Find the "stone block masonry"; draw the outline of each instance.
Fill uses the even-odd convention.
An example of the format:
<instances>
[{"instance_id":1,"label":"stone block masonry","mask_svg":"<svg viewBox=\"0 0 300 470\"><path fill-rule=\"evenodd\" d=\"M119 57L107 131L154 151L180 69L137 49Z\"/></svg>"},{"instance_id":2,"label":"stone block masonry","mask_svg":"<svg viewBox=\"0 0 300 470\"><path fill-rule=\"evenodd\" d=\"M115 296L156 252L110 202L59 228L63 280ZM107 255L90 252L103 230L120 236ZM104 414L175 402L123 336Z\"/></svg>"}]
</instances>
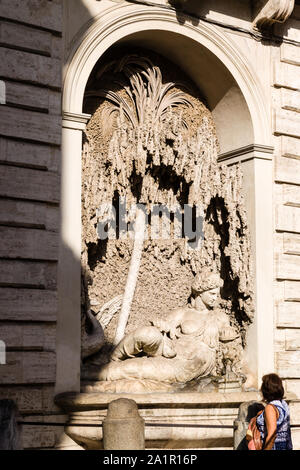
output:
<instances>
[{"instance_id":1,"label":"stone block masonry","mask_svg":"<svg viewBox=\"0 0 300 470\"><path fill-rule=\"evenodd\" d=\"M278 372L285 380L285 391L300 394L299 356L300 340L300 222L300 125L299 117L300 61L299 46L283 42L279 47L274 48L273 103L273 130L275 142L274 179L274 193L275 255L274 259L275 267L274 295L275 309L275 362ZM299 6L296 6L291 18L286 22L284 37L300 42L300 23ZM291 408L292 423L298 426L300 414L299 403L295 402ZM294 448L299 448L300 430L297 426L293 430Z\"/></svg>"},{"instance_id":2,"label":"stone block masonry","mask_svg":"<svg viewBox=\"0 0 300 470\"><path fill-rule=\"evenodd\" d=\"M0 105L0 194L1 198L0 221L1 242L0 261L0 338L6 345L6 364L0 366L0 399L14 399L22 416L33 421L64 421L63 413L53 404L56 369L57 270L59 241L60 165L61 125L62 25L63 0L2 0L0 6L0 37L2 52L0 79L5 85L5 104ZM60 440L63 428L39 426L23 426L23 444L25 449L40 448L53 448Z\"/></svg>"}]
</instances>

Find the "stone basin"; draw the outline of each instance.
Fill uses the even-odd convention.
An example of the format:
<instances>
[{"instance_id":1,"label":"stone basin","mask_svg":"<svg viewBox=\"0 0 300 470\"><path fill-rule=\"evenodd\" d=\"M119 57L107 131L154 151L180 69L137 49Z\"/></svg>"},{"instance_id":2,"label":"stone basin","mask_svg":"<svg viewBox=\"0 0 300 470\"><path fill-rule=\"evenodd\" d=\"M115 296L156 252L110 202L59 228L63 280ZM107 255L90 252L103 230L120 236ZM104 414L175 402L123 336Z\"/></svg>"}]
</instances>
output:
<instances>
[{"instance_id":1,"label":"stone basin","mask_svg":"<svg viewBox=\"0 0 300 470\"><path fill-rule=\"evenodd\" d=\"M140 414L145 421L145 428L146 448L157 449L233 449L233 424L238 414L239 405L244 402L261 400L261 393L255 392L220 393L219 392L205 393L194 392L188 393L103 393L99 392L89 393L66 393L56 396L55 402L69 415L69 419L64 430L68 436L85 449L103 449L102 436L102 422L106 416L108 404L112 401L121 398L128 398L133 400L137 403Z\"/></svg>"}]
</instances>

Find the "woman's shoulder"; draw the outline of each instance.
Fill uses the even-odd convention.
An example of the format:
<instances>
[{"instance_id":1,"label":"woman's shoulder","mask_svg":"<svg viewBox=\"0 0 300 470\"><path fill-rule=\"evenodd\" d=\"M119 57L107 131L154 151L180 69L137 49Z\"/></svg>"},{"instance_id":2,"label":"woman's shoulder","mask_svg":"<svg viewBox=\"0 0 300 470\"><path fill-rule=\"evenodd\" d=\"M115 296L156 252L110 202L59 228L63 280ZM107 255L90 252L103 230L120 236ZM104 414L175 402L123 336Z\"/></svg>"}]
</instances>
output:
<instances>
[{"instance_id":1,"label":"woman's shoulder","mask_svg":"<svg viewBox=\"0 0 300 470\"><path fill-rule=\"evenodd\" d=\"M279 412L277 404L273 401L267 403L265 407L264 412L267 414L271 414L275 412L278 419L279 413Z\"/></svg>"},{"instance_id":2,"label":"woman's shoulder","mask_svg":"<svg viewBox=\"0 0 300 470\"><path fill-rule=\"evenodd\" d=\"M283 400L273 400L273 401L269 403L274 406L278 410L279 414L279 421L286 419L289 415L289 409L288 405L286 401L282 399Z\"/></svg>"}]
</instances>

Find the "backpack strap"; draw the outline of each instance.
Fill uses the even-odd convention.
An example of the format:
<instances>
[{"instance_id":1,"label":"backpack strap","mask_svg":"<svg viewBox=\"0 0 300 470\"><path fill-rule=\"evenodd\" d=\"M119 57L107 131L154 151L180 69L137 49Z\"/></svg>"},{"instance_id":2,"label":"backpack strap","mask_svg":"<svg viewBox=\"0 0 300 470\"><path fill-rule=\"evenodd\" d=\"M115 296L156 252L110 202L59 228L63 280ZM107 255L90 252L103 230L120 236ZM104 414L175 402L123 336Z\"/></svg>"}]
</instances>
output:
<instances>
[{"instance_id":1,"label":"backpack strap","mask_svg":"<svg viewBox=\"0 0 300 470\"><path fill-rule=\"evenodd\" d=\"M269 439L268 442L264 442L263 450L270 450L273 448L277 434L277 428ZM271 403L270 403L266 406L271 405L274 410L275 410L276 416L276 420L278 420L279 416L280 416L279 411L275 405Z\"/></svg>"}]
</instances>

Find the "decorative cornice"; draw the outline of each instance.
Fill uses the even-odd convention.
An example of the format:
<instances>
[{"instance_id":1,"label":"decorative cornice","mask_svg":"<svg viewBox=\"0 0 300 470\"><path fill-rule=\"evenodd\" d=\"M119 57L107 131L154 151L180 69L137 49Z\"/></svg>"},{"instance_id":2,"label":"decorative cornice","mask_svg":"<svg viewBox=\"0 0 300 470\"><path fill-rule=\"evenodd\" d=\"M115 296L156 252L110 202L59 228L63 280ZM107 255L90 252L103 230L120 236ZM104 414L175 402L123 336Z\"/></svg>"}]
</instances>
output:
<instances>
[{"instance_id":1,"label":"decorative cornice","mask_svg":"<svg viewBox=\"0 0 300 470\"><path fill-rule=\"evenodd\" d=\"M82 113L82 114L67 112L63 112L62 123L63 127L66 128L78 130L85 130L86 125L91 117L91 115Z\"/></svg>"},{"instance_id":2,"label":"decorative cornice","mask_svg":"<svg viewBox=\"0 0 300 470\"><path fill-rule=\"evenodd\" d=\"M243 161L255 159L272 160L273 156L274 148L270 146L264 145L254 144L250 144L250 145L229 151L219 155L218 162L235 163L238 161Z\"/></svg>"},{"instance_id":3,"label":"decorative cornice","mask_svg":"<svg viewBox=\"0 0 300 470\"><path fill-rule=\"evenodd\" d=\"M258 0L254 1L255 14L255 18L253 22L253 27L256 29L266 29L271 27L275 22L283 23L289 18L293 11L295 3L295 0L270 0L266 1Z\"/></svg>"}]
</instances>

